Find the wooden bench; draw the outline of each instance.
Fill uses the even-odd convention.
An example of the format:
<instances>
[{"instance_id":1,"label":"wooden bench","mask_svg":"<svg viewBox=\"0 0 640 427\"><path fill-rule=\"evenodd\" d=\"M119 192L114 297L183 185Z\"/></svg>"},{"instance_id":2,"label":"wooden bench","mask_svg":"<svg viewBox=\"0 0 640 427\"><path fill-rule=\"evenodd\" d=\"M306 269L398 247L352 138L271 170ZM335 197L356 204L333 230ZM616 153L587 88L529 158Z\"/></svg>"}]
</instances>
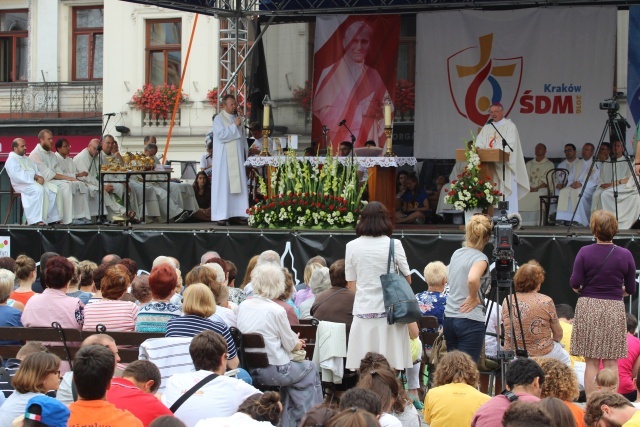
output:
<instances>
[{"instance_id":1,"label":"wooden bench","mask_svg":"<svg viewBox=\"0 0 640 427\"><path fill-rule=\"evenodd\" d=\"M99 332L93 331L81 331L74 329L30 327L0 327L0 341L40 341L47 347L50 352L67 361L72 361L78 351L83 340ZM105 333L114 339L119 348L119 354L122 363L130 363L138 359L139 347L146 339L164 337L164 333L115 332L105 331ZM22 345L0 345L0 356L4 359L15 357Z\"/></svg>"}]
</instances>

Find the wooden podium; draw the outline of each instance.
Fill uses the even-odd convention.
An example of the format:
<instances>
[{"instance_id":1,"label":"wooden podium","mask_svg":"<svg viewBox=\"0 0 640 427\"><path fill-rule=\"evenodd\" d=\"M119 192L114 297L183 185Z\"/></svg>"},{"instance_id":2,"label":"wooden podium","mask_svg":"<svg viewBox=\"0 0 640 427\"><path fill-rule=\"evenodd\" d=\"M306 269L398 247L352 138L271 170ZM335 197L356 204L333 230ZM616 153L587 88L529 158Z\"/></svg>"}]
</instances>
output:
<instances>
[{"instance_id":1,"label":"wooden podium","mask_svg":"<svg viewBox=\"0 0 640 427\"><path fill-rule=\"evenodd\" d=\"M393 225L395 226L395 213L396 191L396 167L376 166L368 168L368 185L369 201L378 201L386 207L389 213Z\"/></svg>"},{"instance_id":2,"label":"wooden podium","mask_svg":"<svg viewBox=\"0 0 640 427\"><path fill-rule=\"evenodd\" d=\"M481 161L480 167L482 176L484 177L488 176L493 178L495 170L495 164L502 162L503 151L499 149L476 149ZM456 162L466 162L466 149L456 149ZM504 161L509 162L509 152L504 152Z\"/></svg>"}]
</instances>

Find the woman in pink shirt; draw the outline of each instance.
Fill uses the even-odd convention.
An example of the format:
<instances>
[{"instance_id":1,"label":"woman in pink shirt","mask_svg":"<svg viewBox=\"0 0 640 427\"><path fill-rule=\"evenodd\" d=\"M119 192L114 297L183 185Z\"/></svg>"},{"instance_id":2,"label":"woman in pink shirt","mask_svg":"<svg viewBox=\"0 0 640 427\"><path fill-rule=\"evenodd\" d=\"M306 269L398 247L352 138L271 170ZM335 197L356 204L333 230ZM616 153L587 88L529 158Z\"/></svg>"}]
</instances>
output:
<instances>
[{"instance_id":1,"label":"woman in pink shirt","mask_svg":"<svg viewBox=\"0 0 640 427\"><path fill-rule=\"evenodd\" d=\"M74 265L65 258L60 256L54 256L47 261L45 271L45 282L46 288L43 293L32 296L22 315L22 322L25 327L51 327L53 322L59 323L62 328L82 329L84 318L84 306L78 298L70 297L66 295L69 283L74 274Z\"/></svg>"},{"instance_id":2,"label":"woman in pink shirt","mask_svg":"<svg viewBox=\"0 0 640 427\"><path fill-rule=\"evenodd\" d=\"M134 302L120 300L126 291L130 283L128 275L121 269L117 266L111 266L106 272L101 281L100 287L102 295L102 299L86 306L84 312L84 323L83 330L90 331L94 331L97 325L101 324L105 326L107 331L135 331L135 323L139 308Z\"/></svg>"},{"instance_id":3,"label":"woman in pink shirt","mask_svg":"<svg viewBox=\"0 0 640 427\"><path fill-rule=\"evenodd\" d=\"M626 358L618 359L618 368L619 380L618 393L623 395L632 402L636 401L637 397L637 391L633 383L633 379L637 377L638 371L640 367L640 340L634 334L638 325L638 321L633 314L627 313L626 318L627 332L626 336L628 353Z\"/></svg>"}]
</instances>

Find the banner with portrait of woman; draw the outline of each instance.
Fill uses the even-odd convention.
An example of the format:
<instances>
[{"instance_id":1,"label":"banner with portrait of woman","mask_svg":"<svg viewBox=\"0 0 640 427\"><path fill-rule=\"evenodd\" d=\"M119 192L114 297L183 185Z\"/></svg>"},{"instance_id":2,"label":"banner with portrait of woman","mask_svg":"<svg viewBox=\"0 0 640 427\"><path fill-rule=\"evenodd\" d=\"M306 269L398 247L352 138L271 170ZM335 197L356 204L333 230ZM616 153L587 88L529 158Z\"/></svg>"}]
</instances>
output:
<instances>
[{"instance_id":1,"label":"banner with portrait of woman","mask_svg":"<svg viewBox=\"0 0 640 427\"><path fill-rule=\"evenodd\" d=\"M350 129L355 137L355 147L362 147L368 139L375 141L377 146L383 147L385 142L383 106L383 101L386 95L393 99L395 88L399 39L400 15L369 16L335 15L317 18L315 39L312 110L313 112L312 135L323 146L323 129L326 129L327 145L332 144L335 152L338 144L344 141L351 141Z\"/></svg>"}]
</instances>

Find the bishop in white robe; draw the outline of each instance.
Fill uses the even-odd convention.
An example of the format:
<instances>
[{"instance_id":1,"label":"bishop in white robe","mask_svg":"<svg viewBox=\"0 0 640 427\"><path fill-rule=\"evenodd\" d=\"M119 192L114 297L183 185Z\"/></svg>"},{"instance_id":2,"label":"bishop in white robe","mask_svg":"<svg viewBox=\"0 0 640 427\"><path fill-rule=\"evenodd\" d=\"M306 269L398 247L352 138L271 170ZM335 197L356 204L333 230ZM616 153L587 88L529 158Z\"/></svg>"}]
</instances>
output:
<instances>
[{"instance_id":1,"label":"bishop in white robe","mask_svg":"<svg viewBox=\"0 0 640 427\"><path fill-rule=\"evenodd\" d=\"M39 173L44 178L45 182L53 184L57 187L56 195L56 201L59 212L62 218L62 223L68 225L72 223L74 219L85 219L82 212L74 212L73 197L88 197L88 195L77 192L74 193L71 182L77 179L65 176L60 169L55 154L51 151L53 144L53 136L49 131L44 130L39 133L39 143L30 154L29 158L37 164Z\"/></svg>"},{"instance_id":2,"label":"bishop in white robe","mask_svg":"<svg viewBox=\"0 0 640 427\"><path fill-rule=\"evenodd\" d=\"M515 213L519 212L519 200L526 196L530 190L530 186L519 135L516 126L510 119L504 118L504 110L501 104L497 103L490 107L490 115L493 123L485 125L478 134L476 138L476 144L478 148L503 150L502 143L503 136L513 151L507 147L503 147L509 155L509 159L505 166L505 176L503 181L502 172L502 163L496 163L493 179L495 183L499 183L499 188L509 203L509 213Z\"/></svg>"},{"instance_id":3,"label":"bishop in white robe","mask_svg":"<svg viewBox=\"0 0 640 427\"><path fill-rule=\"evenodd\" d=\"M82 197L73 197L73 202L74 218L81 218L87 223L91 223L91 216L97 216L97 203L90 196L91 192L87 184L79 179L85 176L85 172L77 172L73 163L72 158L68 156L70 149L69 142L63 139L60 144L56 141L56 146L57 150L55 156L58 163L58 167L62 174L68 177L76 179L75 181L69 181L73 194L82 194Z\"/></svg>"},{"instance_id":4,"label":"bishop in white robe","mask_svg":"<svg viewBox=\"0 0 640 427\"><path fill-rule=\"evenodd\" d=\"M98 192L100 183L99 178L99 163L97 153L97 149L100 142L98 139L92 139L89 143L88 147L84 149L73 158L74 167L78 173L87 172L86 177L81 178L89 188L89 192L90 210L94 204L96 208L95 215L98 215L99 207L99 196ZM106 214L109 220L113 220L115 215L121 217L126 216L126 211L124 207L117 202L114 194L103 190L104 207L106 208Z\"/></svg>"},{"instance_id":5,"label":"bishop in white robe","mask_svg":"<svg viewBox=\"0 0 640 427\"><path fill-rule=\"evenodd\" d=\"M623 154L622 144L619 140L612 144L612 149L616 158L609 162L604 162L600 174L599 181L600 185L596 190L593 197L592 211L598 209L603 209L617 214L619 229L630 229L640 216L640 195L636 187L628 161ZM614 198L614 190L617 191L618 197Z\"/></svg>"},{"instance_id":6,"label":"bishop in white robe","mask_svg":"<svg viewBox=\"0 0 640 427\"><path fill-rule=\"evenodd\" d=\"M26 144L23 139L18 138L12 142L13 152L9 153L8 159L5 164L5 168L15 191L21 193L21 200L27 221L27 224L50 223L56 222L60 220L56 203L56 192L57 188L54 185L46 183L43 177L38 174L37 166L31 159L24 155L26 152Z\"/></svg>"},{"instance_id":7,"label":"bishop in white robe","mask_svg":"<svg viewBox=\"0 0 640 427\"><path fill-rule=\"evenodd\" d=\"M212 221L223 222L232 218L246 218L249 205L248 200L247 180L244 163L248 153L247 143L241 120L235 116L234 112L237 106L235 98L227 97L224 101L222 111L215 118L213 122L213 136L214 134L212 169L212 190L211 217Z\"/></svg>"},{"instance_id":8,"label":"bishop in white robe","mask_svg":"<svg viewBox=\"0 0 640 427\"><path fill-rule=\"evenodd\" d=\"M537 225L540 217L540 196L544 196L548 195L547 178L547 173L556 166L546 157L546 146L540 143L535 146L535 158L526 163L526 168L529 179L530 191L526 196L520 199L519 204L519 211L521 215L523 225Z\"/></svg>"}]
</instances>

